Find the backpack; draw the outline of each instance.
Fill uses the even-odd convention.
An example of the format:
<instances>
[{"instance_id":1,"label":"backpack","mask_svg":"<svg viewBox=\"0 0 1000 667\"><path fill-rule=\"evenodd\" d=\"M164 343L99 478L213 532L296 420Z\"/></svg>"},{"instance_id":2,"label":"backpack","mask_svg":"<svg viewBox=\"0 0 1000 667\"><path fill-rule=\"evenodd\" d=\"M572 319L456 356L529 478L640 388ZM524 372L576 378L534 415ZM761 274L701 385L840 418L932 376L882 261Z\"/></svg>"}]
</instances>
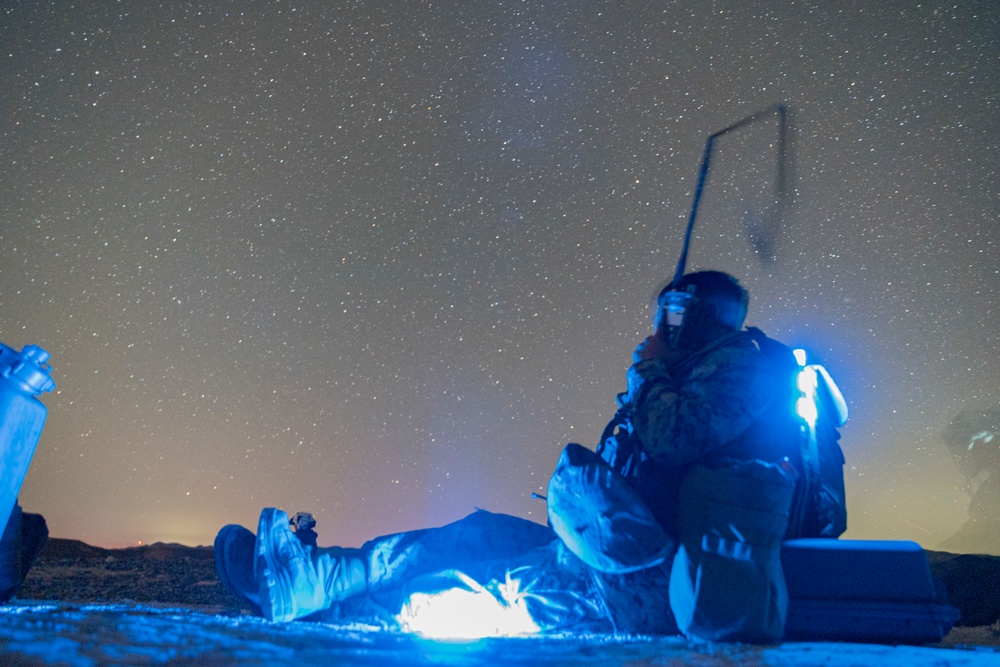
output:
<instances>
[{"instance_id":1,"label":"backpack","mask_svg":"<svg viewBox=\"0 0 1000 667\"><path fill-rule=\"evenodd\" d=\"M845 399L834 381L824 367L818 364L807 364L804 351L791 349L779 342L769 338L758 329L748 326L748 331L765 357L789 369L790 382L794 383L794 404L791 408L800 428L800 460L791 462L800 474L792 504L786 538L807 537L821 537L836 538L847 529L846 500L843 473L845 459L839 443L840 437L839 430L849 417ZM795 359L794 370L788 364L789 354Z\"/></svg>"}]
</instances>

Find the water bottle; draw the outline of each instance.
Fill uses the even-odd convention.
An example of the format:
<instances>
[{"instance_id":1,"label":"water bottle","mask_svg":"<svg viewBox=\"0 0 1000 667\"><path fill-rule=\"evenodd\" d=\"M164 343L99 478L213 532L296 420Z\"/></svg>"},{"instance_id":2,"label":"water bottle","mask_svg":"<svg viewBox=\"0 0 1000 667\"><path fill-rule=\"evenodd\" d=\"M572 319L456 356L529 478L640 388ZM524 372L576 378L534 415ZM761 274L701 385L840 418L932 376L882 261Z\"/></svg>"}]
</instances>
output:
<instances>
[{"instance_id":1,"label":"water bottle","mask_svg":"<svg viewBox=\"0 0 1000 667\"><path fill-rule=\"evenodd\" d=\"M51 367L46 363L50 354L36 345L28 345L20 352L0 343L0 523L0 535L7 524L37 445L48 410L37 398L41 393L51 391L56 387L49 374Z\"/></svg>"}]
</instances>

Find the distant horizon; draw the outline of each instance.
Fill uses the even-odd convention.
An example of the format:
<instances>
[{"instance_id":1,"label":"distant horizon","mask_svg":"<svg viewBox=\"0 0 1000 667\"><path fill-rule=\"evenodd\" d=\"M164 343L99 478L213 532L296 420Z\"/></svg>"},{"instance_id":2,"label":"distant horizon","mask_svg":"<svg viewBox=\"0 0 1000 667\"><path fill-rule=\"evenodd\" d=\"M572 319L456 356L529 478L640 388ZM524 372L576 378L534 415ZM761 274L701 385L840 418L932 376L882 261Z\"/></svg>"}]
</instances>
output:
<instances>
[{"instance_id":1,"label":"distant horizon","mask_svg":"<svg viewBox=\"0 0 1000 667\"><path fill-rule=\"evenodd\" d=\"M49 535L49 540L55 539L82 543L87 546L105 550L116 550L158 546L173 546L187 548L214 548L214 544L188 544L174 541L166 542L159 540L149 542L143 541L137 544L120 544L114 545L94 544L82 539ZM1000 553L976 552L953 552L920 545L924 551L943 553L950 553L956 555L977 555L1000 558ZM864 539L841 536L840 540L877 541L887 541L877 538ZM916 542L920 544L917 540L905 540Z\"/></svg>"},{"instance_id":2,"label":"distant horizon","mask_svg":"<svg viewBox=\"0 0 1000 667\"><path fill-rule=\"evenodd\" d=\"M214 544L188 544L177 542L166 542L158 540L149 542L143 541L139 543L121 543L109 545L105 544L97 544L78 538L50 535L48 540L60 540L68 542L77 542L90 547L107 550L117 550L130 548L147 547L160 545L165 546L176 546L188 548L213 548Z\"/></svg>"}]
</instances>

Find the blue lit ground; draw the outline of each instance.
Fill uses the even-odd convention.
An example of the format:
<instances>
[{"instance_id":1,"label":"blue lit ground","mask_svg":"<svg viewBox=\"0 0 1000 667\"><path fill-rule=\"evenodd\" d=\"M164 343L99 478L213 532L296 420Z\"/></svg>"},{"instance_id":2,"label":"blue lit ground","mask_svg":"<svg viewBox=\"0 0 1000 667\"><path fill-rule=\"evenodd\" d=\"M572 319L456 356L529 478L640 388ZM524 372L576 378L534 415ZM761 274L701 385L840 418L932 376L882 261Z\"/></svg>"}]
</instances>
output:
<instances>
[{"instance_id":1,"label":"blue lit ground","mask_svg":"<svg viewBox=\"0 0 1000 667\"><path fill-rule=\"evenodd\" d=\"M125 604L83 604L19 601L0 608L0 665L167 665L190 664L229 665L464 665L484 664L547 665L854 665L866 666L903 665L910 667L1000 667L1000 646L961 646L965 643L998 643L989 628L953 632L942 645L926 647L820 643L790 643L767 647L692 643L676 638L648 637L612 638L604 636L538 637L491 639L459 643L430 642L411 636L363 627L340 627L307 623L273 624L255 617L210 615L189 609Z\"/></svg>"}]
</instances>

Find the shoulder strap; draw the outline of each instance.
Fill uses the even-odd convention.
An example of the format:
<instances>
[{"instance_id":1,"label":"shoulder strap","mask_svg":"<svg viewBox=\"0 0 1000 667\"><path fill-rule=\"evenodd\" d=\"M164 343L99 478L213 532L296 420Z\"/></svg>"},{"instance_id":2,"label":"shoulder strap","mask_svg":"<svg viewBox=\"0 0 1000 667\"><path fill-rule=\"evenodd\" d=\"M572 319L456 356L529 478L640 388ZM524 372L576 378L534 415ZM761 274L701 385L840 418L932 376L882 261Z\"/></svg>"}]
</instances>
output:
<instances>
[{"instance_id":1,"label":"shoulder strap","mask_svg":"<svg viewBox=\"0 0 1000 667\"><path fill-rule=\"evenodd\" d=\"M747 327L745 332L754 342L760 350L769 360L793 370L797 365L794 354L790 348L784 344L767 336L763 331L755 327Z\"/></svg>"}]
</instances>

